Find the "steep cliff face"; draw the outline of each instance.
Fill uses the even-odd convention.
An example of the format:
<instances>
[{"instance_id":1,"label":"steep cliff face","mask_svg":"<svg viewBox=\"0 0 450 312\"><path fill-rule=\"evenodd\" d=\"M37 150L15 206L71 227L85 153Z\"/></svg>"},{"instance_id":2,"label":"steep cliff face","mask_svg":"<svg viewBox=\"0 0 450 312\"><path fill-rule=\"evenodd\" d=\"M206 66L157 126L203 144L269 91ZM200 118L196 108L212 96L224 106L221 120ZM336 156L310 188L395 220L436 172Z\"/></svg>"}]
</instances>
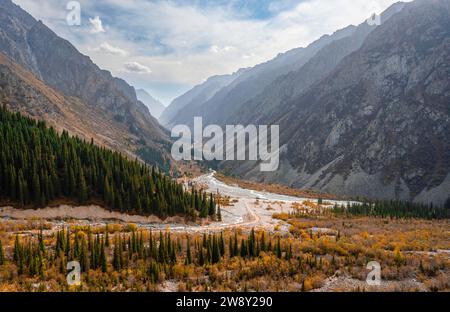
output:
<instances>
[{"instance_id":1,"label":"steep cliff face","mask_svg":"<svg viewBox=\"0 0 450 312\"><path fill-rule=\"evenodd\" d=\"M114 77L108 72L97 67L88 57L81 54L67 41L59 37L41 22L36 20L9 0L4 0L0 5L0 51L31 72L53 89L67 97L73 97L86 104L93 111L98 112L94 117L99 122L122 123L121 128L127 127L125 140L132 137L136 139L130 144L134 151L140 147L150 148L153 152L161 154L162 158L168 159L166 151L169 140L166 134L149 112L146 106L137 100L135 89L124 81ZM81 115L81 119L89 117Z\"/></svg>"},{"instance_id":2,"label":"steep cliff face","mask_svg":"<svg viewBox=\"0 0 450 312\"><path fill-rule=\"evenodd\" d=\"M374 30L366 39L360 49L348 56L326 77L312 85L310 89L296 97L286 100L284 108L272 122L280 125L284 153L280 172L262 176L253 166L243 165L230 169L249 178L270 181L275 180L301 187L309 187L340 194L423 201L441 204L450 196L450 0L433 0L429 1L417 1L406 5L403 10Z\"/></svg>"},{"instance_id":3,"label":"steep cliff face","mask_svg":"<svg viewBox=\"0 0 450 312\"><path fill-rule=\"evenodd\" d=\"M27 40L27 33L33 28L37 21L30 15L19 7L8 0L0 2L0 42L1 50L4 54L9 56L27 69L40 76L37 63L32 54Z\"/></svg>"}]
</instances>

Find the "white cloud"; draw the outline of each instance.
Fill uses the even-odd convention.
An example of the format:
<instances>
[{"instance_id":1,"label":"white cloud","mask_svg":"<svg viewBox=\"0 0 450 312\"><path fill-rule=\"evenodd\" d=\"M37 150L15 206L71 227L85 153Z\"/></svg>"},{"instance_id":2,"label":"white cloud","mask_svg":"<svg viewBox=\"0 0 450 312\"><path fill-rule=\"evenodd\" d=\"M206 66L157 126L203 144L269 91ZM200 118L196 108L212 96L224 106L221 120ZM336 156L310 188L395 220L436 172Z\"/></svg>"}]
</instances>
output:
<instances>
[{"instance_id":1,"label":"white cloud","mask_svg":"<svg viewBox=\"0 0 450 312\"><path fill-rule=\"evenodd\" d=\"M398 0L311 0L301 1L292 9L280 12L268 20L247 19L223 7L204 7L175 4L169 1L158 1L134 0L130 1L104 0L132 13L134 18L128 25L131 29L138 26L150 40L155 36L167 52L163 54L139 53L133 56L152 68L153 73L152 77L158 81L166 81L192 85L199 83L211 75L231 73L243 67L248 67L269 60L281 52L307 45L324 34L331 33L350 24L360 24L374 12L379 13ZM132 51L142 51L140 41ZM123 41L133 45L126 38L122 37ZM181 61L185 64L181 68L177 63ZM125 21L118 21L123 25Z\"/></svg>"},{"instance_id":2,"label":"white cloud","mask_svg":"<svg viewBox=\"0 0 450 312\"><path fill-rule=\"evenodd\" d=\"M113 46L106 42L104 43L102 43L99 47L91 49L89 50L100 53L115 55L120 56L127 56L129 53L127 51L117 47Z\"/></svg>"},{"instance_id":3,"label":"white cloud","mask_svg":"<svg viewBox=\"0 0 450 312\"><path fill-rule=\"evenodd\" d=\"M127 72L144 74L143 73L147 74L152 73L151 69L148 67L137 62L128 62L124 64L124 67Z\"/></svg>"},{"instance_id":4,"label":"white cloud","mask_svg":"<svg viewBox=\"0 0 450 312\"><path fill-rule=\"evenodd\" d=\"M93 33L101 33L105 32L102 21L99 16L94 17L96 18L89 18L89 22L90 22L92 26L91 31Z\"/></svg>"},{"instance_id":5,"label":"white cloud","mask_svg":"<svg viewBox=\"0 0 450 312\"><path fill-rule=\"evenodd\" d=\"M84 53L90 55L95 63L134 84L154 83L159 84L175 84L192 86L201 82L212 75L232 73L240 68L252 66L270 59L282 52L307 45L320 37L352 24L356 25L361 23L373 13L379 13L398 0L274 0L270 9L276 14L269 19L263 20L248 18L241 12L236 12L229 6L201 6L197 4L181 4L174 1L149 0L78 0L82 3L83 16L104 16L109 13L99 7L112 7L106 33L103 23L99 17L94 18L92 22L79 28L68 27L65 23L54 23L56 18L65 21L65 13L63 9L55 13L61 0L46 0L42 10L35 0L13 0L25 7L31 13L40 18ZM118 51L111 53L111 49L99 46L100 51L93 51L91 47L99 47L98 36L90 36L89 31L92 27L100 32L102 42L110 42L112 47L128 52L127 59L134 60L124 67L124 60L118 61L123 55ZM151 71L153 75L141 75Z\"/></svg>"},{"instance_id":6,"label":"white cloud","mask_svg":"<svg viewBox=\"0 0 450 312\"><path fill-rule=\"evenodd\" d=\"M231 46L226 46L222 49L227 52L230 51L235 50L235 48Z\"/></svg>"},{"instance_id":7,"label":"white cloud","mask_svg":"<svg viewBox=\"0 0 450 312\"><path fill-rule=\"evenodd\" d=\"M219 53L219 51L220 51L218 46L217 45L213 45L210 49L211 52L214 53Z\"/></svg>"},{"instance_id":8,"label":"white cloud","mask_svg":"<svg viewBox=\"0 0 450 312\"><path fill-rule=\"evenodd\" d=\"M244 59L249 59L257 57L257 55L253 53L249 54L246 54L241 57Z\"/></svg>"},{"instance_id":9,"label":"white cloud","mask_svg":"<svg viewBox=\"0 0 450 312\"><path fill-rule=\"evenodd\" d=\"M229 52L235 50L236 50L236 48L231 46L226 46L222 48L216 45L212 45L214 46L211 46L210 51L211 52L216 54L224 52Z\"/></svg>"}]
</instances>

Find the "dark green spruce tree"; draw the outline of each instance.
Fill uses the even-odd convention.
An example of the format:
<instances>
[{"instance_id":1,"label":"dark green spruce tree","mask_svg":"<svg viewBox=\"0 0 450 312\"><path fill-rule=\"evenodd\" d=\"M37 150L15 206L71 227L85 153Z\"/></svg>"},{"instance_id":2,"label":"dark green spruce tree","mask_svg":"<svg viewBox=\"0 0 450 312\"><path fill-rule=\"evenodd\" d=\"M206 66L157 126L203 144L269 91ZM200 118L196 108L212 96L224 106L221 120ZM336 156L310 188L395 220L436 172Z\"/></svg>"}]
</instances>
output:
<instances>
[{"instance_id":1,"label":"dark green spruce tree","mask_svg":"<svg viewBox=\"0 0 450 312\"><path fill-rule=\"evenodd\" d=\"M193 189L192 192L186 192L182 185L161 173L156 169L143 164L138 159L132 160L118 153L95 145L93 141L89 143L76 137L72 137L66 132L59 134L52 128L48 128L44 122L36 121L8 111L4 107L0 107L0 203L6 200L20 208L24 207L41 208L56 200L63 200L80 204L85 204L102 200L105 207L111 210L144 215L157 215L163 217L176 215L209 217L218 220L215 197Z\"/></svg>"}]
</instances>

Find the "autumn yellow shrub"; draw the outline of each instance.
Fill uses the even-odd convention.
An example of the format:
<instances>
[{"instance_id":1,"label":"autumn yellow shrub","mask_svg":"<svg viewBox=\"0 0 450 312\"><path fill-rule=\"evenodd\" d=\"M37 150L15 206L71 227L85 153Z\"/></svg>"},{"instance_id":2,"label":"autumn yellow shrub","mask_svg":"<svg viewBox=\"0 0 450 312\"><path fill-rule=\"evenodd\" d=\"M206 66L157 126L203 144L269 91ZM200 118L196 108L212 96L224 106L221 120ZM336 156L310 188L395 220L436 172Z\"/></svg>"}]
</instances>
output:
<instances>
[{"instance_id":1,"label":"autumn yellow shrub","mask_svg":"<svg viewBox=\"0 0 450 312\"><path fill-rule=\"evenodd\" d=\"M290 220L289 219L290 217L288 213L274 213L272 216L272 218L277 219L284 221Z\"/></svg>"}]
</instances>

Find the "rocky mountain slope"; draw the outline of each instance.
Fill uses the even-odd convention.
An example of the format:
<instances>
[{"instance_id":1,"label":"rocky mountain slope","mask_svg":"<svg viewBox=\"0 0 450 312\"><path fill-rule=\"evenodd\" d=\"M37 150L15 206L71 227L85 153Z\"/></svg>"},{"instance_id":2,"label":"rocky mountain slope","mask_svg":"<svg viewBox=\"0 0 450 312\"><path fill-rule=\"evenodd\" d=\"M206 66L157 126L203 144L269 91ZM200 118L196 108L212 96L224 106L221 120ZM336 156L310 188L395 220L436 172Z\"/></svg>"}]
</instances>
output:
<instances>
[{"instance_id":1,"label":"rocky mountain slope","mask_svg":"<svg viewBox=\"0 0 450 312\"><path fill-rule=\"evenodd\" d=\"M47 85L27 70L14 62L6 56L0 53L0 104L5 106L9 109L37 119L45 120L51 126L60 132L67 130L70 134L79 136L89 141L92 137L97 144L127 153L131 156L134 155L127 151L132 150L132 146L131 142L138 140L138 137L130 135L127 127L120 122L97 117L104 113L95 107L91 107L75 97L67 97Z\"/></svg>"},{"instance_id":2,"label":"rocky mountain slope","mask_svg":"<svg viewBox=\"0 0 450 312\"><path fill-rule=\"evenodd\" d=\"M304 48L294 49L278 56L272 60L249 69L241 70L239 77L232 76L232 81L220 89L213 90L215 94L206 100L196 99L190 100L182 110L178 107L177 103L184 100L187 96L182 96L169 106L168 110L177 111L171 113L173 117L169 122L162 120L164 124L170 127L176 124L190 124L195 116L202 116L205 122L212 124L247 124L259 122L264 123L270 122L279 110L279 106L284 105L285 101L300 94L305 91L315 82L327 76L340 62L343 58L360 48L367 35L377 27L365 22L356 27L352 25L338 31L331 35L326 35ZM404 3L399 2L387 9L381 16L381 20L385 21L402 9ZM204 88L210 84L209 80L204 84L195 88L186 95L200 88Z\"/></svg>"},{"instance_id":3,"label":"rocky mountain slope","mask_svg":"<svg viewBox=\"0 0 450 312\"><path fill-rule=\"evenodd\" d=\"M334 70L345 57L358 50L362 46L368 35L377 27L374 25L369 25L366 21L356 27L350 26L351 31L345 37L341 38L332 36L335 40L326 45L321 49L303 65L300 69L292 71L285 75L279 77L259 94L255 96L250 100L230 111L221 120L222 124L238 123L247 124L267 124L276 119L278 115L283 109L287 101L298 96L308 90L316 82L324 78ZM382 22L386 21L403 8L404 3L397 3L388 8L380 17Z\"/></svg>"},{"instance_id":4,"label":"rocky mountain slope","mask_svg":"<svg viewBox=\"0 0 450 312\"><path fill-rule=\"evenodd\" d=\"M184 97L192 95L191 92L177 99L169 106L168 110L177 112L171 114L175 117L168 121L164 119L162 121L164 125L185 124L192 124L194 116L202 116L207 123L214 124L223 124L225 120L240 108L247 102L262 92L272 83L278 78L292 71L300 68L306 63L322 48L335 40L346 37L353 33L355 27L351 26L336 32L332 36L326 35L310 45L306 48L298 48L279 55L274 59L265 63L256 66L252 68L242 69L235 74L230 76L219 76L214 79L220 79L229 78L230 80L225 80L225 85L214 89L210 96L205 99L191 99L186 101ZM192 91L201 90L208 87L215 81L210 79L204 84L197 87ZM186 103L181 110L179 107L179 102Z\"/></svg>"},{"instance_id":5,"label":"rocky mountain slope","mask_svg":"<svg viewBox=\"0 0 450 312\"><path fill-rule=\"evenodd\" d=\"M111 141L119 140L126 143L114 142L115 145L128 145L126 150L138 155L140 151L145 151L145 155L152 154L152 159L159 159L162 164L170 160L167 153L169 142L167 134L149 112L147 107L137 99L135 90L124 81L114 77L108 72L97 67L88 57L81 54L67 41L59 37L41 22L37 21L30 15L9 0L5 0L0 3L0 51L7 56L33 74L52 89L69 98L86 106L86 113L81 113L78 120L66 120L67 124L81 122L84 118L91 119L100 124L107 123L112 133L106 133L105 140ZM119 128L125 132L114 133L117 124L121 124ZM87 112L96 114L88 117Z\"/></svg>"},{"instance_id":6,"label":"rocky mountain slope","mask_svg":"<svg viewBox=\"0 0 450 312\"><path fill-rule=\"evenodd\" d=\"M286 98L281 111L272 116L271 123L280 124L281 140L283 147L282 164L278 172L266 175L259 173L254 163L224 164L231 172L252 179L282 182L299 187L312 188L345 195L361 195L380 198L393 198L442 204L450 195L450 0L421 0L406 4L404 8L370 33L360 48L342 60L333 71L324 78L316 82L302 94Z\"/></svg>"}]
</instances>

